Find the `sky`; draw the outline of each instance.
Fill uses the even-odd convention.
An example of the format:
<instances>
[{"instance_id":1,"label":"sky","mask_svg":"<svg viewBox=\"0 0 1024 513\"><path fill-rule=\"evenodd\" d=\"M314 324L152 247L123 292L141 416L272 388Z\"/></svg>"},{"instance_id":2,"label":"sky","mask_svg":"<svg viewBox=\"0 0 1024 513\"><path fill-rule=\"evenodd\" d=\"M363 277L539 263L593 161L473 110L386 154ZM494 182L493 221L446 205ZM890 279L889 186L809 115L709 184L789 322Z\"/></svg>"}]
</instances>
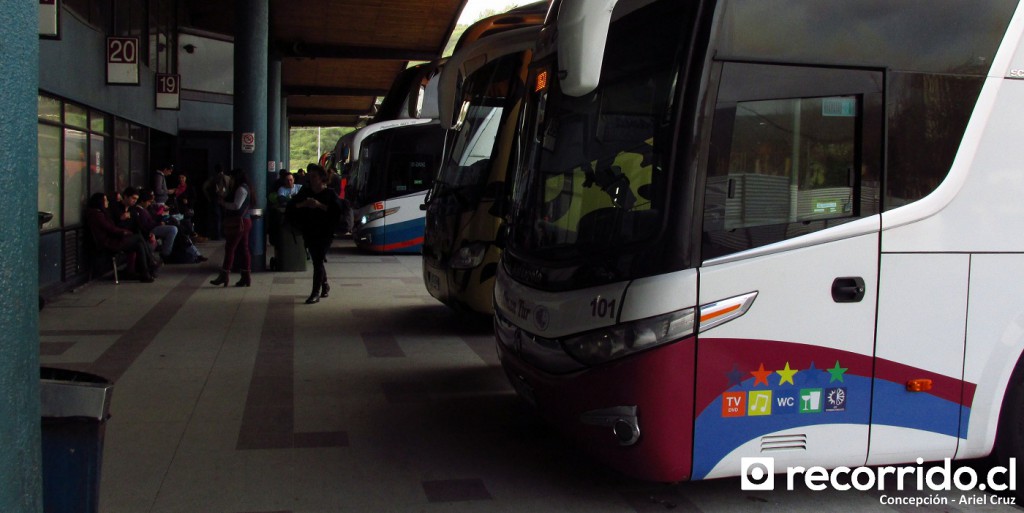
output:
<instances>
[{"instance_id":1,"label":"sky","mask_svg":"<svg viewBox=\"0 0 1024 513\"><path fill-rule=\"evenodd\" d=\"M499 12L503 12L505 7L524 5L536 0L468 0L468 1L459 19L458 24L463 25L467 25L481 18L481 13L486 10L490 9Z\"/></svg>"}]
</instances>

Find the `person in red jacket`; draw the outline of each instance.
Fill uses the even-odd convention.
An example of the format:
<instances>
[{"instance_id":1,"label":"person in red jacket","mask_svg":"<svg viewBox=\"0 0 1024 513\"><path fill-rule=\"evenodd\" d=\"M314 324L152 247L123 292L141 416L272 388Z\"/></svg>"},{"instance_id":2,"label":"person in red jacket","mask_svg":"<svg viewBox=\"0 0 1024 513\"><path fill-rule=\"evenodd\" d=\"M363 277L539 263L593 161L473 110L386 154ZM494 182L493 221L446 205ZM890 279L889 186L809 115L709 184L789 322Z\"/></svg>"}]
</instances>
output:
<instances>
[{"instance_id":1,"label":"person in red jacket","mask_svg":"<svg viewBox=\"0 0 1024 513\"><path fill-rule=\"evenodd\" d=\"M150 244L139 235L115 225L108 211L109 201L104 193L95 193L88 200L86 214L86 221L93 238L97 245L108 251L114 252L123 251L128 252L128 268L137 270L138 277L141 282L150 283L154 281L154 277L150 267L152 257Z\"/></svg>"}]
</instances>

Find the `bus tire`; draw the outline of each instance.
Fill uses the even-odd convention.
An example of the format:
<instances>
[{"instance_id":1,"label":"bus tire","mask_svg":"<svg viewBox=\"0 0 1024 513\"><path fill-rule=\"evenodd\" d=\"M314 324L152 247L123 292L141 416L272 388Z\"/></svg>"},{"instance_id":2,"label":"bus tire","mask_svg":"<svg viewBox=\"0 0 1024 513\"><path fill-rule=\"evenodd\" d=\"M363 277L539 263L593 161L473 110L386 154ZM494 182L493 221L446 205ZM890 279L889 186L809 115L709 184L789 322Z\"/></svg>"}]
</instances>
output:
<instances>
[{"instance_id":1,"label":"bus tire","mask_svg":"<svg viewBox=\"0 0 1024 513\"><path fill-rule=\"evenodd\" d=\"M1019 361L1017 366L1012 374L1001 409L994 454L997 463L1002 466L1008 466L1011 458L1016 458L1015 463L1017 470L1021 470L1021 463L1024 459L1024 366ZM1020 503L1024 503L1024 483L1017 483L1017 489L1011 493L1015 496ZM1020 475L1017 471L1014 475Z\"/></svg>"}]
</instances>

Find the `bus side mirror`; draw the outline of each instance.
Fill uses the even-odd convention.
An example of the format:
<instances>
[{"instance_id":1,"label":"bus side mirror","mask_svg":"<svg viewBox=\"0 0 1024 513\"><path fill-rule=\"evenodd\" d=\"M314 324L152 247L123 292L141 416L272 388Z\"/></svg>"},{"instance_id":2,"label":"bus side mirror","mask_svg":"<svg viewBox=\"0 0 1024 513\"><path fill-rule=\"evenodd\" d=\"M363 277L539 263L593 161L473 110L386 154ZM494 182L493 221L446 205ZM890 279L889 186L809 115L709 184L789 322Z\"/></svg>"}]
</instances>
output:
<instances>
[{"instance_id":1,"label":"bus side mirror","mask_svg":"<svg viewBox=\"0 0 1024 513\"><path fill-rule=\"evenodd\" d=\"M557 17L558 39L558 61L559 83L563 93L570 96L579 97L593 92L599 84L603 59L612 13L618 0L563 0Z\"/></svg>"}]
</instances>

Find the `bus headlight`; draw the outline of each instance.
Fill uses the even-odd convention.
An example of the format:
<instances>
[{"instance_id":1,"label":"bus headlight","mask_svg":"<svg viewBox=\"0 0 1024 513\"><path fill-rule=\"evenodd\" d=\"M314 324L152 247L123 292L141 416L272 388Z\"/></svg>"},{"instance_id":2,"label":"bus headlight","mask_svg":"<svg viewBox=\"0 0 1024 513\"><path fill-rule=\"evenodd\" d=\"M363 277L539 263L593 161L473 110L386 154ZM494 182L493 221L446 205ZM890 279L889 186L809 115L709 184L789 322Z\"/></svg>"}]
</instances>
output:
<instances>
[{"instance_id":1,"label":"bus headlight","mask_svg":"<svg viewBox=\"0 0 1024 513\"><path fill-rule=\"evenodd\" d=\"M690 308L654 317L614 326L563 339L563 347L573 358L586 365L596 365L620 358L693 335L695 326L694 309Z\"/></svg>"},{"instance_id":2,"label":"bus headlight","mask_svg":"<svg viewBox=\"0 0 1024 513\"><path fill-rule=\"evenodd\" d=\"M369 213L361 217L360 222L361 225L365 225L373 221L383 218L385 215L385 210L377 210Z\"/></svg>"},{"instance_id":3,"label":"bus headlight","mask_svg":"<svg viewBox=\"0 0 1024 513\"><path fill-rule=\"evenodd\" d=\"M471 269L479 266L482 262L488 246L486 242L474 242L466 245L461 248L452 255L449 264L452 269Z\"/></svg>"}]
</instances>

